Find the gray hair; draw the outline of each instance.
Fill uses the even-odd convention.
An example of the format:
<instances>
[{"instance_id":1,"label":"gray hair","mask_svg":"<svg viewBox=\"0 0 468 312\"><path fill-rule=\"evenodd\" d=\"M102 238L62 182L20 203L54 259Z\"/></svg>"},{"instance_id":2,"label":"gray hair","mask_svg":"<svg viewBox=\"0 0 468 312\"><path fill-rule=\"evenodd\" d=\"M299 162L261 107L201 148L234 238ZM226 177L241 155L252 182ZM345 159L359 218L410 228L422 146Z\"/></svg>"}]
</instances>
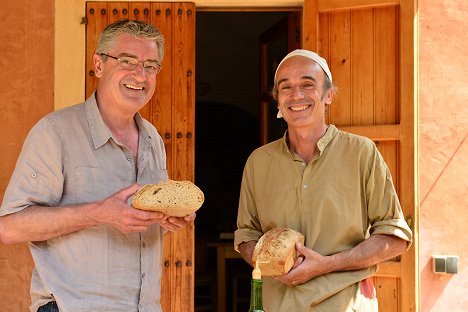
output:
<instances>
[{"instance_id":1,"label":"gray hair","mask_svg":"<svg viewBox=\"0 0 468 312\"><path fill-rule=\"evenodd\" d=\"M161 63L163 58L165 49L165 42L163 34L154 26L144 21L123 19L115 22L107 26L99 35L95 52L97 54L107 54L110 49L114 46L117 37L122 34L129 34L139 38L143 38L156 41L159 57Z\"/></svg>"}]
</instances>

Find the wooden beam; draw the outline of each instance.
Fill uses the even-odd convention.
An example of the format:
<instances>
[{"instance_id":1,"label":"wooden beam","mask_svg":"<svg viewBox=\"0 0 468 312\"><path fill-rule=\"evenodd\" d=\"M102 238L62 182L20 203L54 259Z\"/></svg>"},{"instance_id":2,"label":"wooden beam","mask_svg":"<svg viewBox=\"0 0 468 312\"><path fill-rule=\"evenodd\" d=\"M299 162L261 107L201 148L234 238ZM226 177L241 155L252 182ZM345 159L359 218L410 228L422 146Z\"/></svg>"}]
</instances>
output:
<instances>
[{"instance_id":1,"label":"wooden beam","mask_svg":"<svg viewBox=\"0 0 468 312\"><path fill-rule=\"evenodd\" d=\"M386 6L397 6L400 4L400 0L345 0L347 1L339 0L320 0L319 3L318 10L320 13L325 12L344 10L354 10L368 8L374 8Z\"/></svg>"},{"instance_id":2,"label":"wooden beam","mask_svg":"<svg viewBox=\"0 0 468 312\"><path fill-rule=\"evenodd\" d=\"M410 1L401 1L400 8L400 89L400 118L402 139L400 146L400 169L399 184L401 185L399 197L402 208L406 218L412 217L413 243L410 249L401 257L402 269L402 275L406 277L401 280L400 296L401 300L400 311L420 311L419 296L420 272L419 263L419 228L418 167L418 41L418 0Z\"/></svg>"},{"instance_id":3,"label":"wooden beam","mask_svg":"<svg viewBox=\"0 0 468 312\"><path fill-rule=\"evenodd\" d=\"M380 125L358 126L336 126L341 130L355 134L367 137L374 141L397 141L401 139L400 129L400 125Z\"/></svg>"},{"instance_id":4,"label":"wooden beam","mask_svg":"<svg viewBox=\"0 0 468 312\"><path fill-rule=\"evenodd\" d=\"M303 26L302 31L302 44L303 48L313 51L317 51L318 45L318 0L306 0L304 1L302 22Z\"/></svg>"}]
</instances>

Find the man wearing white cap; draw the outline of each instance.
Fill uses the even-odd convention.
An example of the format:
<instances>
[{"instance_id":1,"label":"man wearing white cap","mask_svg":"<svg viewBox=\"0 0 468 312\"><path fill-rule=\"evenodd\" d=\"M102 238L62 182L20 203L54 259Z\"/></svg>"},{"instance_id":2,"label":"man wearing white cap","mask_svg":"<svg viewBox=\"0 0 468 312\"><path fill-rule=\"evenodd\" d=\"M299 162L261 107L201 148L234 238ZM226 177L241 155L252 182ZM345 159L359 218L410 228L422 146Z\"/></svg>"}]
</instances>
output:
<instances>
[{"instance_id":1,"label":"man wearing white cap","mask_svg":"<svg viewBox=\"0 0 468 312\"><path fill-rule=\"evenodd\" d=\"M280 62L275 75L273 94L278 104L278 118L284 118L288 125L288 129L282 138L259 148L252 153L245 166L242 182L234 246L251 265L253 249L261 236L272 228L288 227L305 235L305 245L297 244L296 249L300 255L289 273L282 276L264 277L263 299L265 310L270 312L279 311L378 311L374 288L370 278L376 272L378 263L402 254L411 245L412 233L404 218L388 167L372 141L366 138L341 131L334 126L325 124L325 115L336 91L327 62L316 53L306 50L294 50Z\"/></svg>"}]
</instances>

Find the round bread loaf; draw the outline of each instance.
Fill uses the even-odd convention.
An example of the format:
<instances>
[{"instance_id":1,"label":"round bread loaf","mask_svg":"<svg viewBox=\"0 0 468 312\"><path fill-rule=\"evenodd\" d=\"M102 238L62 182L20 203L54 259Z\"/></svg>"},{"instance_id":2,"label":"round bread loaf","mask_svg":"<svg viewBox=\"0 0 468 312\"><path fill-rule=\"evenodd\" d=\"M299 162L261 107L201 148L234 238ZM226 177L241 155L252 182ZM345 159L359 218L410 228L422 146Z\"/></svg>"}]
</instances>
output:
<instances>
[{"instance_id":1,"label":"round bread loaf","mask_svg":"<svg viewBox=\"0 0 468 312\"><path fill-rule=\"evenodd\" d=\"M289 272L293 265L298 255L295 245L297 241L304 245L304 235L294 230L287 228L274 228L266 233L260 238L255 247L252 260L256 264L258 260L258 266L261 271L263 276L280 276Z\"/></svg>"},{"instance_id":2,"label":"round bread loaf","mask_svg":"<svg viewBox=\"0 0 468 312\"><path fill-rule=\"evenodd\" d=\"M161 212L169 216L182 217L190 214L198 210L202 205L204 201L204 194L196 185L189 181L179 181L169 180L155 184L146 184L132 197L132 206L137 209Z\"/></svg>"}]
</instances>

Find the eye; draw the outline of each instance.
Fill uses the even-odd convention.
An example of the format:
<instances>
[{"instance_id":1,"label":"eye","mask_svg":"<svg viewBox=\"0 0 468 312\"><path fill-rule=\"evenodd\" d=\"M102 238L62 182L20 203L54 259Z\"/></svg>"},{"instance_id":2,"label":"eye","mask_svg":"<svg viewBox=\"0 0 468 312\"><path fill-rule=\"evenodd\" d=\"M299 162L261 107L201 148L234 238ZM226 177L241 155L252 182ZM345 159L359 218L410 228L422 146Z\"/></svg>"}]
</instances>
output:
<instances>
[{"instance_id":1,"label":"eye","mask_svg":"<svg viewBox=\"0 0 468 312\"><path fill-rule=\"evenodd\" d=\"M136 67L138 64L138 60L128 57L122 57L119 59L122 65L126 67Z\"/></svg>"},{"instance_id":2,"label":"eye","mask_svg":"<svg viewBox=\"0 0 468 312\"><path fill-rule=\"evenodd\" d=\"M161 67L159 63L155 62L145 62L144 66L145 70L145 71L153 73L158 73Z\"/></svg>"}]
</instances>

